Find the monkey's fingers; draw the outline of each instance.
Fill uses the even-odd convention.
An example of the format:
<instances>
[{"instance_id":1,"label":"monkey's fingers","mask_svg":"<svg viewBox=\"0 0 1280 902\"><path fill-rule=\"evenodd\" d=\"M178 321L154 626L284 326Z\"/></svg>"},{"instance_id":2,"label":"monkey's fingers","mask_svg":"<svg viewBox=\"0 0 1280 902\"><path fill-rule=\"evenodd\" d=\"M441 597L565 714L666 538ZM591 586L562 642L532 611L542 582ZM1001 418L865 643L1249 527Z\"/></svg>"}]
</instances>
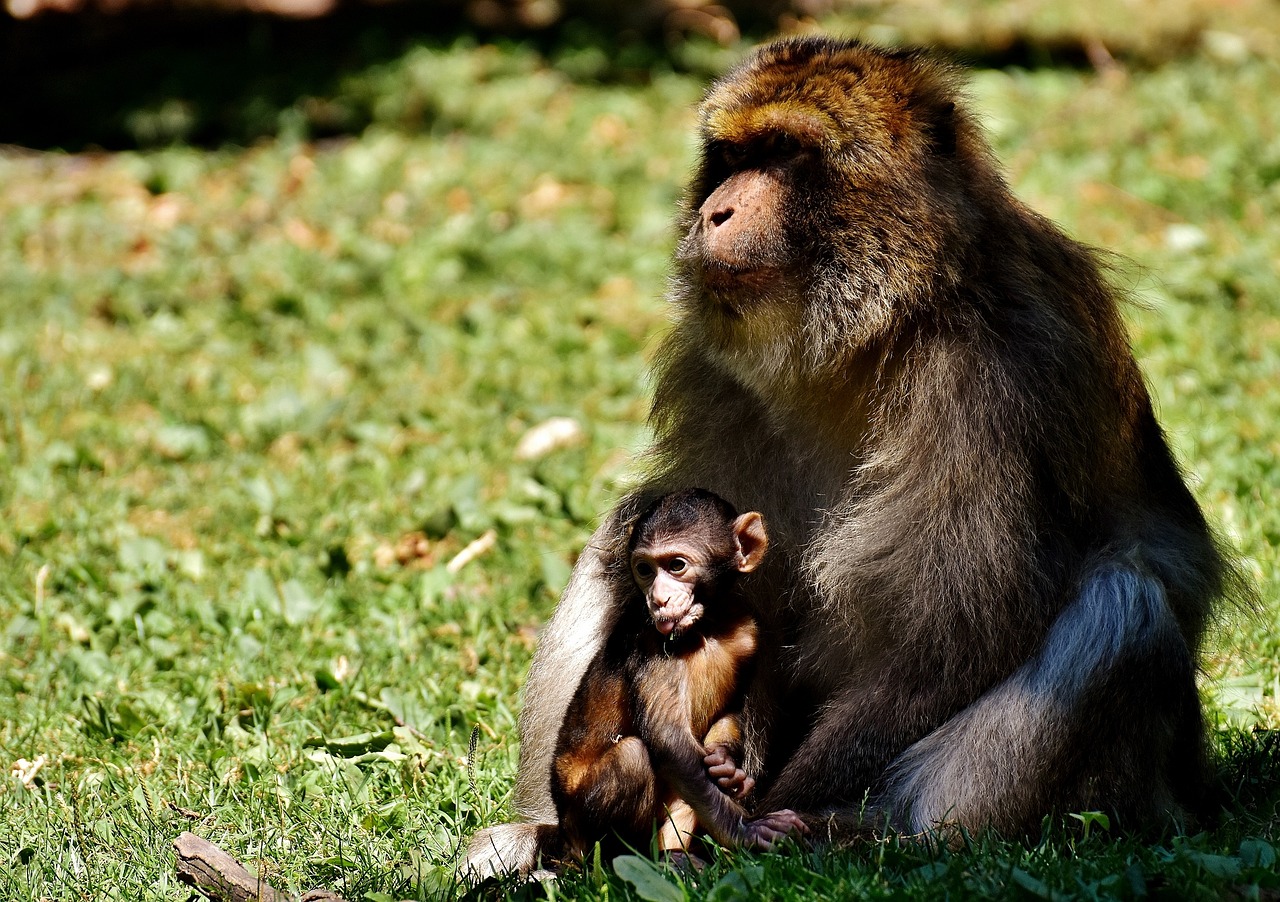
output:
<instances>
[{"instance_id":1,"label":"monkey's fingers","mask_svg":"<svg viewBox=\"0 0 1280 902\"><path fill-rule=\"evenodd\" d=\"M745 823L745 834L743 845L752 848L768 850L779 840L793 833L806 835L809 831L807 827L795 812L788 810L780 810L749 821Z\"/></svg>"},{"instance_id":2,"label":"monkey's fingers","mask_svg":"<svg viewBox=\"0 0 1280 902\"><path fill-rule=\"evenodd\" d=\"M767 825L769 829L779 831L783 835L793 832L808 834L810 830L801 817L790 809L782 809L762 816L755 819L755 823Z\"/></svg>"},{"instance_id":3,"label":"monkey's fingers","mask_svg":"<svg viewBox=\"0 0 1280 902\"><path fill-rule=\"evenodd\" d=\"M707 766L707 774L714 779L719 780L725 778L730 778L739 773L743 773L732 760L721 763Z\"/></svg>"},{"instance_id":4,"label":"monkey's fingers","mask_svg":"<svg viewBox=\"0 0 1280 902\"><path fill-rule=\"evenodd\" d=\"M769 851L775 843L788 835L787 831L775 829L765 824L756 823L749 825L742 845L747 848Z\"/></svg>"},{"instance_id":5,"label":"monkey's fingers","mask_svg":"<svg viewBox=\"0 0 1280 902\"><path fill-rule=\"evenodd\" d=\"M754 779L750 777L740 768L726 746L717 744L708 747L704 762L708 775L725 793L736 797L745 796L755 784Z\"/></svg>"},{"instance_id":6,"label":"monkey's fingers","mask_svg":"<svg viewBox=\"0 0 1280 902\"><path fill-rule=\"evenodd\" d=\"M730 772L726 767L713 769L709 773L720 789L727 794L734 797L742 797L749 793L754 786L756 781L744 771L740 769L735 769Z\"/></svg>"},{"instance_id":7,"label":"monkey's fingers","mask_svg":"<svg viewBox=\"0 0 1280 902\"><path fill-rule=\"evenodd\" d=\"M704 765L709 769L726 765L736 766L733 757L730 755L727 747L721 744L717 744L709 746L704 757Z\"/></svg>"},{"instance_id":8,"label":"monkey's fingers","mask_svg":"<svg viewBox=\"0 0 1280 902\"><path fill-rule=\"evenodd\" d=\"M732 776L739 771L735 763L731 761L721 763L707 766L707 773L714 779L719 779Z\"/></svg>"}]
</instances>

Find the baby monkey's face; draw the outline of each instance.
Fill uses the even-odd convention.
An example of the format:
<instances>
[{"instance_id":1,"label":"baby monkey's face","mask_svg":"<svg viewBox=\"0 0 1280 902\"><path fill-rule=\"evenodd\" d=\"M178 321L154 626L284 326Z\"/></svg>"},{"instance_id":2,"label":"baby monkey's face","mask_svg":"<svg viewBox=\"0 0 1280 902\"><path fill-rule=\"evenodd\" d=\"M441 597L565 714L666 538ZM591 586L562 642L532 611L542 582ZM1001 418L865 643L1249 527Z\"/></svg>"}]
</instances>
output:
<instances>
[{"instance_id":1,"label":"baby monkey's face","mask_svg":"<svg viewBox=\"0 0 1280 902\"><path fill-rule=\"evenodd\" d=\"M731 519L708 523L706 517L677 531L652 529L643 531L631 555L631 569L634 580L644 595L649 614L656 628L663 636L675 636L695 626L706 614L708 607L726 602L721 596L732 582L725 577L756 570L763 558L768 542L760 513L750 512Z\"/></svg>"},{"instance_id":2,"label":"baby monkey's face","mask_svg":"<svg viewBox=\"0 0 1280 902\"><path fill-rule=\"evenodd\" d=\"M648 612L659 632L668 636L687 630L699 621L705 612L704 594L714 585L715 561L705 543L684 541L677 539L637 548L632 556L631 567L634 579L645 596Z\"/></svg>"}]
</instances>

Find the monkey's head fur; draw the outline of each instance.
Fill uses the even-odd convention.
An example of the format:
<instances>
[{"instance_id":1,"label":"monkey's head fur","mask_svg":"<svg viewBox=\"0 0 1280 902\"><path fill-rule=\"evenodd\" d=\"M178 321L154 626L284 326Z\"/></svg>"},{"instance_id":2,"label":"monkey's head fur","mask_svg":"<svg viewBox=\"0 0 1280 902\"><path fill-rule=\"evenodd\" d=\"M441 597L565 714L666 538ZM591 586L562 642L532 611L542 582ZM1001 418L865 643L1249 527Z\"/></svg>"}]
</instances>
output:
<instances>
[{"instance_id":1,"label":"monkey's head fur","mask_svg":"<svg viewBox=\"0 0 1280 902\"><path fill-rule=\"evenodd\" d=\"M769 44L711 87L701 107L702 156L686 199L674 300L743 382L753 386L808 378L826 385L858 353L919 312L944 307L953 288L967 281L969 252L986 206L973 198L1008 194L978 129L961 108L958 77L952 69L917 52L884 51L852 41L808 38Z\"/></svg>"},{"instance_id":2,"label":"monkey's head fur","mask_svg":"<svg viewBox=\"0 0 1280 902\"><path fill-rule=\"evenodd\" d=\"M656 548L671 546L701 550L706 566L707 588L720 593L737 575L732 554L735 544L734 524L738 514L731 504L716 494L700 488L690 488L673 492L655 499L636 519L629 530L626 559L629 563L639 548Z\"/></svg>"}]
</instances>

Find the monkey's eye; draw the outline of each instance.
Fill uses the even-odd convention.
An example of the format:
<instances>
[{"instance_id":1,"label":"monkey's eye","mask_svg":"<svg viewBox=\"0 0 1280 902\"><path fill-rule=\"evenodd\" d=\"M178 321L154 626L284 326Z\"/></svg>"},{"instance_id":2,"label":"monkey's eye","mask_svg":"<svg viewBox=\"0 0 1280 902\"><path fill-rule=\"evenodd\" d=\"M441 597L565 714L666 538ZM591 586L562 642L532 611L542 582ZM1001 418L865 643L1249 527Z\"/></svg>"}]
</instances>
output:
<instances>
[{"instance_id":1,"label":"monkey's eye","mask_svg":"<svg viewBox=\"0 0 1280 902\"><path fill-rule=\"evenodd\" d=\"M799 154L802 149L800 142L792 135L785 133L779 133L773 137L768 148L770 155L774 158L780 160L787 160Z\"/></svg>"},{"instance_id":2,"label":"monkey's eye","mask_svg":"<svg viewBox=\"0 0 1280 902\"><path fill-rule=\"evenodd\" d=\"M637 578L647 581L653 577L655 573L655 569L650 563L643 561L639 561L634 564L633 569Z\"/></svg>"},{"instance_id":3,"label":"monkey's eye","mask_svg":"<svg viewBox=\"0 0 1280 902\"><path fill-rule=\"evenodd\" d=\"M708 161L729 171L735 171L743 166L746 160L746 152L744 148L738 145L724 141L715 141L708 148L706 153Z\"/></svg>"},{"instance_id":4,"label":"monkey's eye","mask_svg":"<svg viewBox=\"0 0 1280 902\"><path fill-rule=\"evenodd\" d=\"M677 557L669 561L667 568L672 574L678 574L684 571L687 566L687 562L684 558Z\"/></svg>"}]
</instances>

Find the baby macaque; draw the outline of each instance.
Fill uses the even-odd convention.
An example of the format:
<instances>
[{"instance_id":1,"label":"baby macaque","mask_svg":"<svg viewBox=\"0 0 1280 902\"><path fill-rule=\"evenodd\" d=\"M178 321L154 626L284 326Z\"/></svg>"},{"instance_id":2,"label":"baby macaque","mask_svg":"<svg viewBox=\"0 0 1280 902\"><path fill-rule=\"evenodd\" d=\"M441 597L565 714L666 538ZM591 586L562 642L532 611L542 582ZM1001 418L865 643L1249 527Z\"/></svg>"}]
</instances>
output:
<instances>
[{"instance_id":1,"label":"baby macaque","mask_svg":"<svg viewBox=\"0 0 1280 902\"><path fill-rule=\"evenodd\" d=\"M733 589L739 575L759 568L769 543L762 516L755 511L740 515L722 498L705 490L691 489L663 496L637 519L629 540L628 561L635 588L601 650L589 666L571 702L556 745L550 784L559 816L559 841L542 846L579 859L599 840L611 849L647 848L657 825L660 849L682 854L697 826L723 845L765 849L784 834L807 831L799 816L786 809L750 819L739 801L755 782L734 763L742 760L739 710L757 643L757 624Z\"/></svg>"}]
</instances>

